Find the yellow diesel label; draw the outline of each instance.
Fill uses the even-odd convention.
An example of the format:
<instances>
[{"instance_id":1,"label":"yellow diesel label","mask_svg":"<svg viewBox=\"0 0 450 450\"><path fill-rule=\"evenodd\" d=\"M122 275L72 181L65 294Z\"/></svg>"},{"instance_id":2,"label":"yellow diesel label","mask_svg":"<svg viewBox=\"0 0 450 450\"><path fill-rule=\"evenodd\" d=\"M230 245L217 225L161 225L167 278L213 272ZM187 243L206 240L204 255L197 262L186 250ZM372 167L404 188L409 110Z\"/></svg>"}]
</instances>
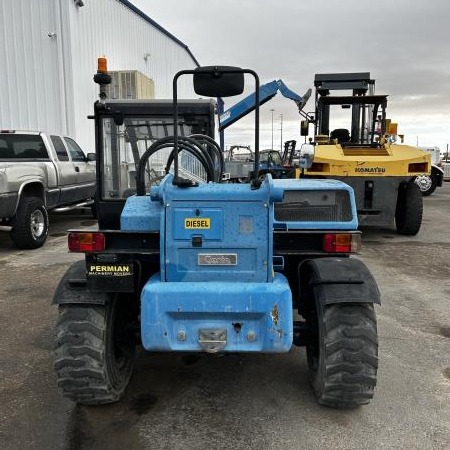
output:
<instances>
[{"instance_id":1,"label":"yellow diesel label","mask_svg":"<svg viewBox=\"0 0 450 450\"><path fill-rule=\"evenodd\" d=\"M184 228L187 229L210 229L210 218L185 218L184 223Z\"/></svg>"}]
</instances>

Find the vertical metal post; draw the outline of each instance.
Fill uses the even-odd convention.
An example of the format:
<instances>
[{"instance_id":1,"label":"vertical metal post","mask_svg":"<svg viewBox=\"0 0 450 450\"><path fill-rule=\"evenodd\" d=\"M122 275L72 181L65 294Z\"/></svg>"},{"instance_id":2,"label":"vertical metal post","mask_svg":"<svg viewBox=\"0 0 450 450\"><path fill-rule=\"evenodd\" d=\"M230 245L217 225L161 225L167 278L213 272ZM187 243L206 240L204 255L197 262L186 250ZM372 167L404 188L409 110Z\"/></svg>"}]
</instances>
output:
<instances>
[{"instance_id":1,"label":"vertical metal post","mask_svg":"<svg viewBox=\"0 0 450 450\"><path fill-rule=\"evenodd\" d=\"M283 150L283 116L284 115L280 114L280 152L284 151Z\"/></svg>"},{"instance_id":2,"label":"vertical metal post","mask_svg":"<svg viewBox=\"0 0 450 450\"><path fill-rule=\"evenodd\" d=\"M274 144L273 139L274 141L273 128L274 124L273 121L273 117L274 109L270 109L271 113L271 147L272 151L274 148Z\"/></svg>"}]
</instances>

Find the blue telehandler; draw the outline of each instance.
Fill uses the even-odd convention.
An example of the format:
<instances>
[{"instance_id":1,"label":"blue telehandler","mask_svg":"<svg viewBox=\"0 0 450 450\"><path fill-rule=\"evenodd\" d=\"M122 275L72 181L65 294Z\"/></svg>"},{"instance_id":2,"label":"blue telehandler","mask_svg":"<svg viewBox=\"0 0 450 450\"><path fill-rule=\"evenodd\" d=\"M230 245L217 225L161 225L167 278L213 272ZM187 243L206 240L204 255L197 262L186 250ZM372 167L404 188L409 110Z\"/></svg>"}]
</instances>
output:
<instances>
[{"instance_id":1,"label":"blue telehandler","mask_svg":"<svg viewBox=\"0 0 450 450\"><path fill-rule=\"evenodd\" d=\"M338 180L275 180L269 175L259 178L259 79L255 71L227 66L212 66L182 71L174 76L173 101L155 100L106 100L103 94L108 72L98 73L101 97L95 104L98 230L70 230L68 237L69 251L84 253L84 258L71 266L58 285L53 300L59 307L54 362L58 385L65 396L80 404L97 405L118 401L124 393L131 375L138 345L150 352L255 352L278 353L289 352L293 345L306 347L309 377L313 393L320 404L340 408L353 408L370 402L376 383L378 359L378 341L374 304L381 302L375 280L364 263L350 255L358 251L360 243L354 195L351 188ZM254 170L248 184L222 183L223 160L222 149L214 141L215 104L213 100L178 100L178 79L183 76L193 77L195 92L204 97L222 97L241 94L245 78L254 77L256 94ZM204 182L191 177L185 162L187 155L198 160L207 176ZM154 183L150 183L157 154L167 154L166 174Z\"/></svg>"}]
</instances>

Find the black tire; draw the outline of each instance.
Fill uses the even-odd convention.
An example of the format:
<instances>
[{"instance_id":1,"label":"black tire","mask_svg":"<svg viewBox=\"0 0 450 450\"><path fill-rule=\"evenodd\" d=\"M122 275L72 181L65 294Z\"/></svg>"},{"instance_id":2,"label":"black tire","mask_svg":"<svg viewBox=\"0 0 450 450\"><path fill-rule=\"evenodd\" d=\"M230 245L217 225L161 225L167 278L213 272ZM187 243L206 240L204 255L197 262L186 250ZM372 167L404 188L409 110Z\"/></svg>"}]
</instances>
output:
<instances>
[{"instance_id":1,"label":"black tire","mask_svg":"<svg viewBox=\"0 0 450 450\"><path fill-rule=\"evenodd\" d=\"M33 197L23 197L20 201L11 232L11 239L18 248L25 249L35 249L41 247L45 242L47 238L49 224L48 213L41 198Z\"/></svg>"},{"instance_id":2,"label":"black tire","mask_svg":"<svg viewBox=\"0 0 450 450\"><path fill-rule=\"evenodd\" d=\"M64 396L80 404L91 405L107 404L118 401L124 392L127 386L133 370L136 348L136 339L131 327L130 304L115 298L103 306L77 305L59 305L60 316L56 328L56 339L54 368L56 372L58 385Z\"/></svg>"},{"instance_id":3,"label":"black tire","mask_svg":"<svg viewBox=\"0 0 450 450\"><path fill-rule=\"evenodd\" d=\"M396 227L398 233L402 235L416 235L419 231L421 226L423 211L423 201L420 189L414 182L410 182L400 185L399 188L395 216Z\"/></svg>"},{"instance_id":4,"label":"black tire","mask_svg":"<svg viewBox=\"0 0 450 450\"><path fill-rule=\"evenodd\" d=\"M342 409L352 409L369 403L373 396L377 378L378 358L378 343L376 319L373 304L367 303L360 304L334 304L323 307L319 305L311 318L311 323L313 330L313 344L307 347L307 354L309 377L314 395L319 404Z\"/></svg>"},{"instance_id":5,"label":"black tire","mask_svg":"<svg viewBox=\"0 0 450 450\"><path fill-rule=\"evenodd\" d=\"M270 174L272 177L272 179L277 179L278 177L278 176L274 171L270 170L263 170L259 171L259 178L262 182L265 179L267 174Z\"/></svg>"}]
</instances>

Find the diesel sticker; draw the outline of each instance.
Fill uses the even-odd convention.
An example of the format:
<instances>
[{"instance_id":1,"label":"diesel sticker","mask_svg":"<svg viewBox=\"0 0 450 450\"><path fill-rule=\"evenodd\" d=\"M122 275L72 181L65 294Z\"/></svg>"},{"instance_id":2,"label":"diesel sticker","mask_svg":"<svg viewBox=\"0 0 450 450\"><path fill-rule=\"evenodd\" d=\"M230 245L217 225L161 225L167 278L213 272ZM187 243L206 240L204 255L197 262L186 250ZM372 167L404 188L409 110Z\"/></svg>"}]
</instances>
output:
<instances>
[{"instance_id":1,"label":"diesel sticker","mask_svg":"<svg viewBox=\"0 0 450 450\"><path fill-rule=\"evenodd\" d=\"M210 218L185 218L184 221L184 228L187 229L210 229Z\"/></svg>"},{"instance_id":2,"label":"diesel sticker","mask_svg":"<svg viewBox=\"0 0 450 450\"><path fill-rule=\"evenodd\" d=\"M88 276L109 276L118 277L129 276L133 274L133 264L114 264L108 265L92 264L88 264Z\"/></svg>"},{"instance_id":3,"label":"diesel sticker","mask_svg":"<svg viewBox=\"0 0 450 450\"><path fill-rule=\"evenodd\" d=\"M207 265L212 266L231 266L237 265L237 254L233 253L234 254L198 254L198 265L203 265L203 266Z\"/></svg>"}]
</instances>

